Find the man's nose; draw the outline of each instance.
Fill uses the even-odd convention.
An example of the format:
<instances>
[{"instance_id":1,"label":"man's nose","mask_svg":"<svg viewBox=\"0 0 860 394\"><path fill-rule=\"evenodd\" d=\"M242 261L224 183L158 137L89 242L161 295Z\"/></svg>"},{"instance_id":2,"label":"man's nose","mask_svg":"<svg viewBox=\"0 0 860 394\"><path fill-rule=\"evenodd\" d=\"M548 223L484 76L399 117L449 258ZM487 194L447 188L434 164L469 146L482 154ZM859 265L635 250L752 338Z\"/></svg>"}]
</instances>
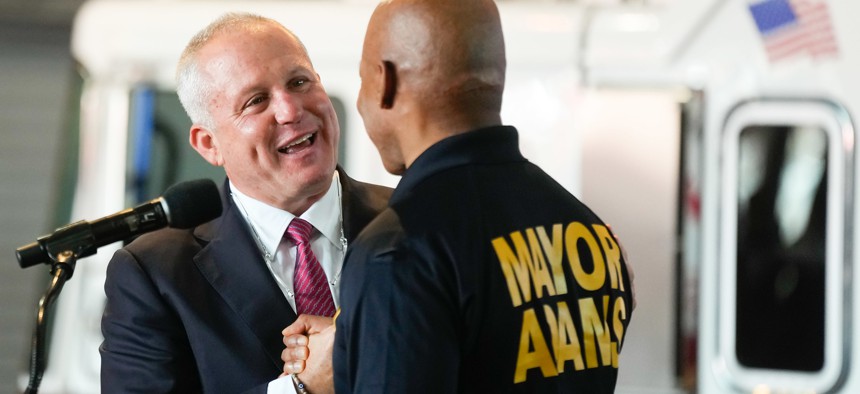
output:
<instances>
[{"instance_id":1,"label":"man's nose","mask_svg":"<svg viewBox=\"0 0 860 394\"><path fill-rule=\"evenodd\" d=\"M273 106L276 122L279 124L285 124L294 123L300 121L303 113L302 102L301 98L294 94L284 91L276 92L273 96Z\"/></svg>"}]
</instances>

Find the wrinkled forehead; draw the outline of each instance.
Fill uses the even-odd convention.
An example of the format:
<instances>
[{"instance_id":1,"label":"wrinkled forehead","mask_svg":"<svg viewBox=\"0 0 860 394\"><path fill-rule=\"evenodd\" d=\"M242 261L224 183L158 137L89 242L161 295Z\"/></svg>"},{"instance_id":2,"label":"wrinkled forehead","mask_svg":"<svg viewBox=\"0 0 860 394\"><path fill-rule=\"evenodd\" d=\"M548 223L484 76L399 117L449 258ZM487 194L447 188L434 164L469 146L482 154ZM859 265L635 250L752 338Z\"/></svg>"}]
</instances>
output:
<instances>
[{"instance_id":1,"label":"wrinkled forehead","mask_svg":"<svg viewBox=\"0 0 860 394\"><path fill-rule=\"evenodd\" d=\"M229 30L224 30L213 36L207 46L211 49L238 52L242 50L257 50L262 49L278 51L278 50L307 59L307 51L297 36L285 28L275 23L256 23L258 24L237 26Z\"/></svg>"},{"instance_id":2,"label":"wrinkled forehead","mask_svg":"<svg viewBox=\"0 0 860 394\"><path fill-rule=\"evenodd\" d=\"M270 66L269 62L286 65L293 65L313 68L305 47L291 34L285 29L275 27L266 29L257 29L242 31L225 32L216 37L202 50L199 59L203 68L209 68L213 65L234 65L241 67L237 71L243 71L241 68L249 67L263 67Z\"/></svg>"},{"instance_id":3,"label":"wrinkled forehead","mask_svg":"<svg viewBox=\"0 0 860 394\"><path fill-rule=\"evenodd\" d=\"M216 91L230 94L227 90L241 89L248 85L260 84L265 78L274 76L278 78L303 70L315 72L305 49L298 39L287 30L276 25L271 25L264 28L235 29L223 32L212 38L208 44L200 50L198 58L198 68L201 78Z\"/></svg>"}]
</instances>

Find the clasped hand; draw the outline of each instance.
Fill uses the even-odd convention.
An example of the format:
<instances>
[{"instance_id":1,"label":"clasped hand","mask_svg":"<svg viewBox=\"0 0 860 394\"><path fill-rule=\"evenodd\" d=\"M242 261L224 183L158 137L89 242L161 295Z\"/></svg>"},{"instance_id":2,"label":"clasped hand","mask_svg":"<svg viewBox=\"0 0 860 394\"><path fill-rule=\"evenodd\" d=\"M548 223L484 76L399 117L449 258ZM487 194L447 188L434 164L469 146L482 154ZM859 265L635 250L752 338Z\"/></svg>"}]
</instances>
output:
<instances>
[{"instance_id":1,"label":"clasped hand","mask_svg":"<svg viewBox=\"0 0 860 394\"><path fill-rule=\"evenodd\" d=\"M295 373L304 384L308 392L314 394L323 394L334 393L332 366L332 353L335 329L332 318L320 316L306 315L300 315L296 321L282 331L285 348L282 352L281 358L284 362L283 374L286 375Z\"/></svg>"}]
</instances>

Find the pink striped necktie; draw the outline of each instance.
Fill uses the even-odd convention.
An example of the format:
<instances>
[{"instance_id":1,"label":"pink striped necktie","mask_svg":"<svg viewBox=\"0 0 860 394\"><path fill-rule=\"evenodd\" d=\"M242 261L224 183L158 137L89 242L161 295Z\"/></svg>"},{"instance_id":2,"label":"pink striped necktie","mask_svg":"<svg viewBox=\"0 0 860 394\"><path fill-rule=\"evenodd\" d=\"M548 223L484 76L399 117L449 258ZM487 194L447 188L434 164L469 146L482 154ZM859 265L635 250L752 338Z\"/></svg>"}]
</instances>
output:
<instances>
[{"instance_id":1,"label":"pink striped necktie","mask_svg":"<svg viewBox=\"0 0 860 394\"><path fill-rule=\"evenodd\" d=\"M310 247L310 237L313 231L312 225L303 219L296 217L291 222L283 237L297 245L296 263L294 277L294 283L295 299L297 314L306 314L332 317L335 312L335 307L327 281L325 273Z\"/></svg>"}]
</instances>

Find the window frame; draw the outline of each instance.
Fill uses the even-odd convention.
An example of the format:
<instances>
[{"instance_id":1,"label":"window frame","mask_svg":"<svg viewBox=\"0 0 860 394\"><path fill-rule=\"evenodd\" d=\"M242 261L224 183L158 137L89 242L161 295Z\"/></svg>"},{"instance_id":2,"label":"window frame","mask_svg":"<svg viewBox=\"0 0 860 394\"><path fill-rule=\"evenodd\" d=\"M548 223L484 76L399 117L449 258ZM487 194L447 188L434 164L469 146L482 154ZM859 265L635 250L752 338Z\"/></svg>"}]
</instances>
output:
<instances>
[{"instance_id":1,"label":"window frame","mask_svg":"<svg viewBox=\"0 0 860 394\"><path fill-rule=\"evenodd\" d=\"M850 313L845 301L850 299L850 286L845 280L851 272L851 226L847 226L853 219L854 128L844 107L832 101L820 99L769 99L765 98L746 101L738 104L729 112L725 120L720 144L720 213L718 271L718 331L716 373L733 388L748 392L764 388L774 391L802 391L825 392L837 386L848 365L847 343L850 336ZM825 267L824 362L821 370L813 372L746 367L738 360L736 351L738 190L739 139L742 131L751 126L813 126L820 127L827 135L827 201L825 241Z\"/></svg>"}]
</instances>

